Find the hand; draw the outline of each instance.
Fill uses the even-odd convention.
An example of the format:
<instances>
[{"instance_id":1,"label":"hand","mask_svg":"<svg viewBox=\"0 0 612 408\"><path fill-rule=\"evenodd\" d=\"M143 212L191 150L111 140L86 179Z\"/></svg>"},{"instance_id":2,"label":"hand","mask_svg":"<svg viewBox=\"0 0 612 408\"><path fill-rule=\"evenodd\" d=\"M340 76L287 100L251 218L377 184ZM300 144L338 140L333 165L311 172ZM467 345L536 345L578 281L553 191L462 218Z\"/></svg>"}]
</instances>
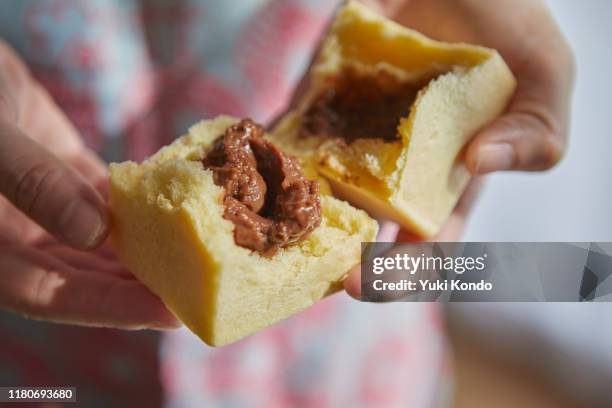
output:
<instances>
[{"instance_id":1,"label":"hand","mask_svg":"<svg viewBox=\"0 0 612 408\"><path fill-rule=\"evenodd\" d=\"M415 29L433 38L453 42L465 42L487 46L498 50L509 65L518 80L518 87L506 113L477 133L466 152L466 163L472 174L482 174L503 170L522 170L535 171L549 169L559 162L566 147L571 96L574 80L574 61L572 52L543 1L539 0L385 0L378 1L392 17L402 24Z\"/></svg>"},{"instance_id":2,"label":"hand","mask_svg":"<svg viewBox=\"0 0 612 408\"><path fill-rule=\"evenodd\" d=\"M0 41L0 307L34 318L76 324L124 328L175 328L179 323L163 304L118 263L107 246L101 246L107 233L108 221L103 194L106 183L106 167L95 154L84 146L75 129L41 86L30 75L24 64L12 49ZM80 251L100 247L95 251Z\"/></svg>"},{"instance_id":3,"label":"hand","mask_svg":"<svg viewBox=\"0 0 612 408\"><path fill-rule=\"evenodd\" d=\"M397 21L436 39L452 42L463 42L484 45L498 50L509 65L518 80L518 87L506 113L478 132L470 143L466 152L466 166L475 175L504 170L543 170L551 168L561 159L567 141L570 101L574 79L574 60L570 49L543 2L538 0L371 0L366 1ZM467 216L476 198L481 181L474 180L466 191L439 234L431 241L451 241L459 239ZM391 223L383 223L379 237L380 241L394 241L405 242L414 241L414 236ZM345 289L354 297L359 298L361 290L360 267L352 269L345 281Z\"/></svg>"}]
</instances>

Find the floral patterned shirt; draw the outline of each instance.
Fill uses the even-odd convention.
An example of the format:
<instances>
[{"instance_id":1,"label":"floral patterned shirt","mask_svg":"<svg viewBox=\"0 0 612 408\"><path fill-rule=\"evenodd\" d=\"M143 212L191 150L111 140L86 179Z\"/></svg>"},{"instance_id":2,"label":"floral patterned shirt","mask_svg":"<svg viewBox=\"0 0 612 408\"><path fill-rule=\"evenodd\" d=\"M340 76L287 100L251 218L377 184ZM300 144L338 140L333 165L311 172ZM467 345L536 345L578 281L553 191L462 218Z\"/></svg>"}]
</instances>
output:
<instances>
[{"instance_id":1,"label":"floral patterned shirt","mask_svg":"<svg viewBox=\"0 0 612 408\"><path fill-rule=\"evenodd\" d=\"M183 132L195 121L221 114L248 116L265 124L283 109L338 1L334 0L126 0L7 0L0 2L0 36L19 52L36 76L79 129L87 144L108 160L141 160ZM434 304L360 304L341 292L302 313L235 344L217 350L207 347L185 329L163 333L161 340L151 332L135 333L32 322L4 313L0 314L0 383L19 385L76 385L80 404L88 406L253 407L397 407L437 407L443 400L448 369L440 313Z\"/></svg>"}]
</instances>

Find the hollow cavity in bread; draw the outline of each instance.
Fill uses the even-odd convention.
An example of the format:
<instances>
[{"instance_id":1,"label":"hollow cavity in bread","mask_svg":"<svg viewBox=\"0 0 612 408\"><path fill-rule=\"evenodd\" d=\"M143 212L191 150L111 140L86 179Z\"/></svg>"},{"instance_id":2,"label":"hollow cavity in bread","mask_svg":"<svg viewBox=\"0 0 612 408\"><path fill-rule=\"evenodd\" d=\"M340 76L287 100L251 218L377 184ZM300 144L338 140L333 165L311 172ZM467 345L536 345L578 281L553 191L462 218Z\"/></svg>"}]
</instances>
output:
<instances>
[{"instance_id":1,"label":"hollow cavity in bread","mask_svg":"<svg viewBox=\"0 0 612 408\"><path fill-rule=\"evenodd\" d=\"M367 72L348 66L337 73L324 79L325 83L304 111L300 132L300 137L316 137L333 138L339 143L350 144L360 139L380 139L386 142L393 142L401 140L398 131L399 118L407 116L423 84L403 81L390 72L381 69L376 72Z\"/></svg>"}]
</instances>

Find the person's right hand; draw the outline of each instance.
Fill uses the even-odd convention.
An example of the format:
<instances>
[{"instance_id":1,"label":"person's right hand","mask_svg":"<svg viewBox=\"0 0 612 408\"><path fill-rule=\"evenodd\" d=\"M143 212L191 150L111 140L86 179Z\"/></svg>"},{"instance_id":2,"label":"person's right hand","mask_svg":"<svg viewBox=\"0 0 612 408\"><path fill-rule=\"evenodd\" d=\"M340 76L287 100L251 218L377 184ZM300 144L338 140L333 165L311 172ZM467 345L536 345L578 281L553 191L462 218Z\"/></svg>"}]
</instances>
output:
<instances>
[{"instance_id":1,"label":"person's right hand","mask_svg":"<svg viewBox=\"0 0 612 408\"><path fill-rule=\"evenodd\" d=\"M29 317L66 323L123 328L172 328L180 324L161 302L120 265L106 246L100 247L107 235L109 224L103 195L106 184L106 166L93 152L84 146L76 130L43 88L30 74L18 55L6 44L0 41L0 307ZM86 251L98 247L96 251Z\"/></svg>"}]
</instances>

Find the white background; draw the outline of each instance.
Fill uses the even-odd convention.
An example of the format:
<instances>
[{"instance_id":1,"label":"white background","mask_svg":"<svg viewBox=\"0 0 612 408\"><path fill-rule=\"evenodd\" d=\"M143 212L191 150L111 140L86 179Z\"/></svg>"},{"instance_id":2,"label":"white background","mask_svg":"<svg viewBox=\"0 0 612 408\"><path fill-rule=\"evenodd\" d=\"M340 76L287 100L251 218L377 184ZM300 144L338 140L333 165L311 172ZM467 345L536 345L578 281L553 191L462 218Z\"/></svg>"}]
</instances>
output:
<instances>
[{"instance_id":1,"label":"white background","mask_svg":"<svg viewBox=\"0 0 612 408\"><path fill-rule=\"evenodd\" d=\"M549 4L573 48L577 59L578 67L569 149L563 162L552 171L540 174L503 174L490 177L485 190L471 217L465 237L469 241L612 241L612 0L549 0ZM549 373L586 394L607 393L612 376L612 304L487 304L476 305L451 305L450 316L475 331L474 336L488 336L500 346L500 352L508 353L503 347L514 347L518 357L527 360L541 359Z\"/></svg>"}]
</instances>

